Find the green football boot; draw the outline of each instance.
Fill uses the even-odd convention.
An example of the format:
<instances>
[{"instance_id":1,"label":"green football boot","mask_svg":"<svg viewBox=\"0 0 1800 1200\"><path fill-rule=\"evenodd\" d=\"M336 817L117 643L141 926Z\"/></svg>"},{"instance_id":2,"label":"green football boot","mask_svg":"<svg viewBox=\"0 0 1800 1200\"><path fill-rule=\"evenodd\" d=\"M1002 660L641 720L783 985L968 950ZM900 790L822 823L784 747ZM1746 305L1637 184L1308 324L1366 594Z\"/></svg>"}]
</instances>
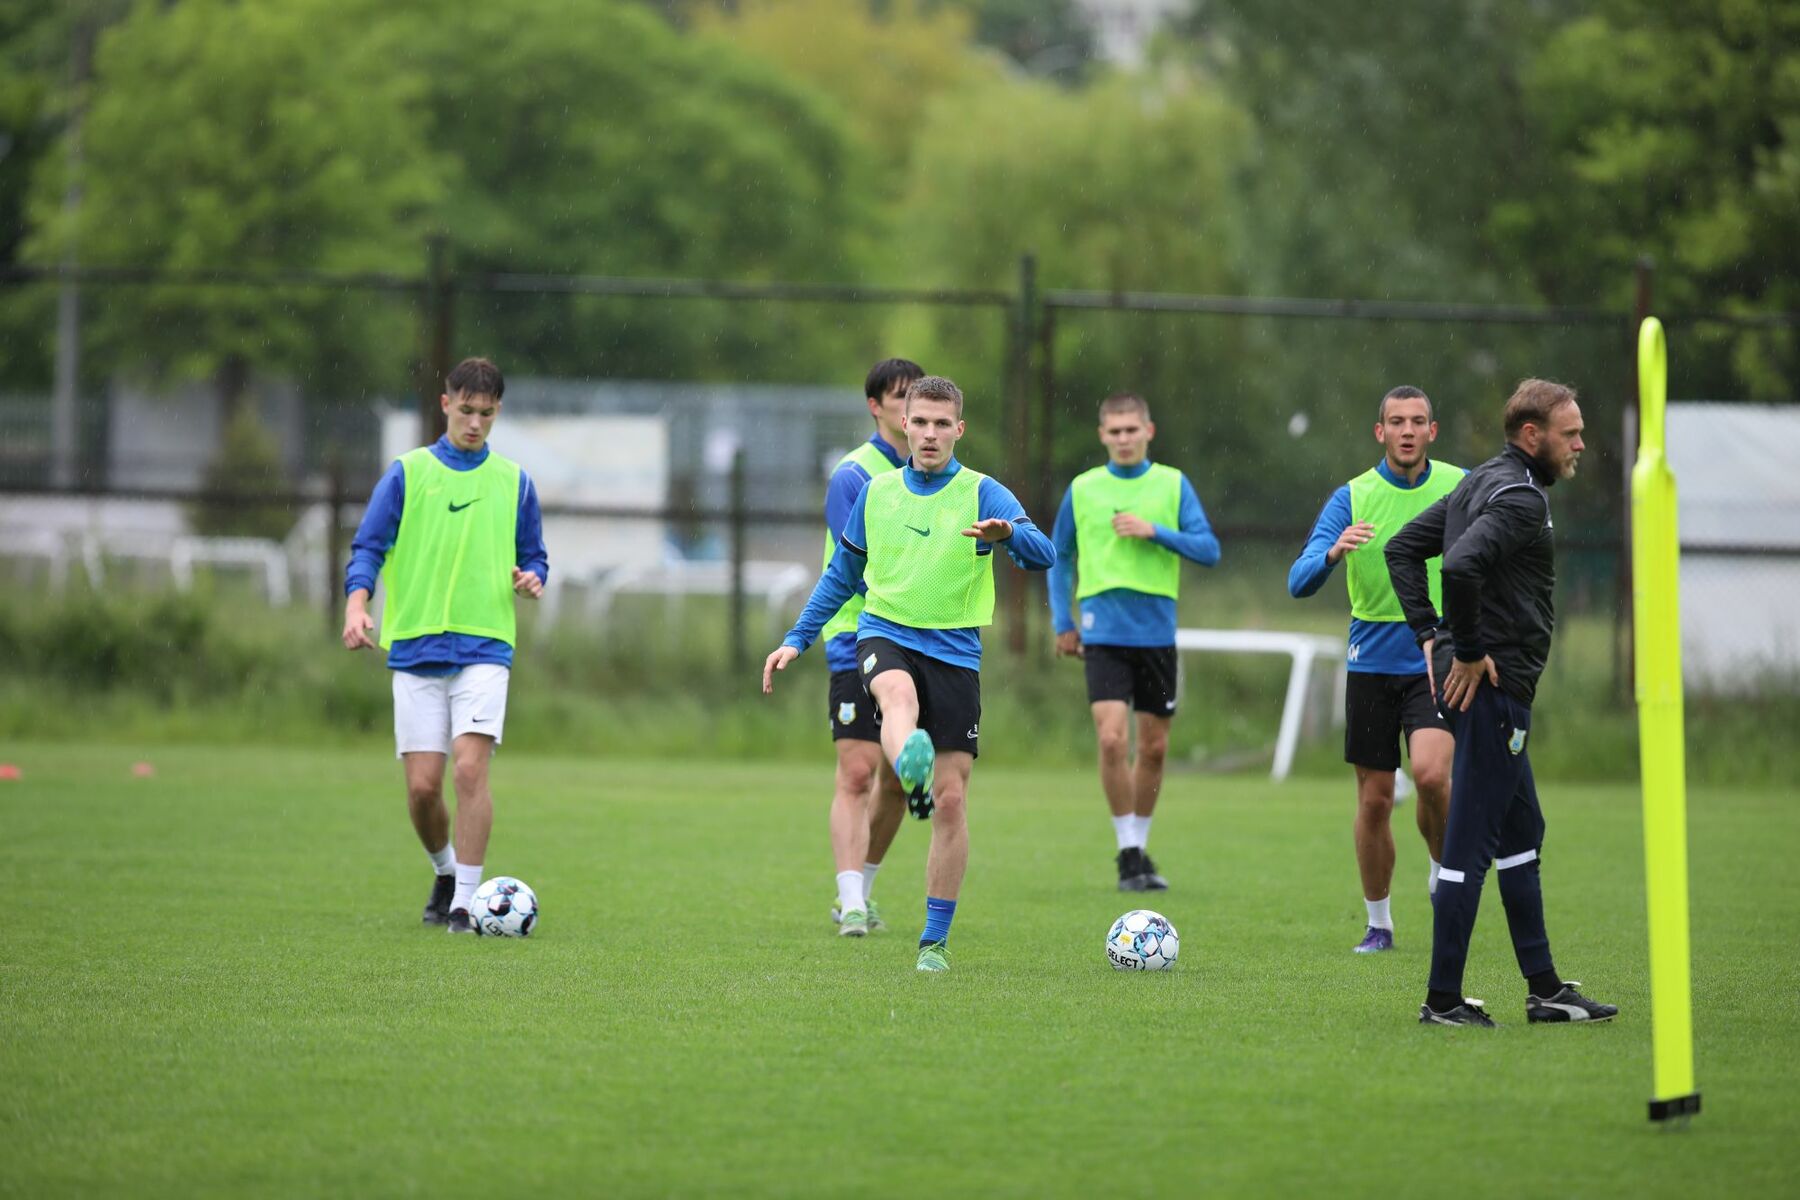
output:
<instances>
[{"instance_id":1,"label":"green football boot","mask_svg":"<svg viewBox=\"0 0 1800 1200\"><path fill-rule=\"evenodd\" d=\"M948 971L950 967L947 943L942 940L925 944L920 947L916 969L921 972L939 972Z\"/></svg>"},{"instance_id":2,"label":"green football boot","mask_svg":"<svg viewBox=\"0 0 1800 1200\"><path fill-rule=\"evenodd\" d=\"M844 937L865 937L869 931L868 914L863 910L851 909L841 913L838 934Z\"/></svg>"},{"instance_id":3,"label":"green football boot","mask_svg":"<svg viewBox=\"0 0 1800 1200\"><path fill-rule=\"evenodd\" d=\"M870 933L884 931L887 927L885 921L882 917L877 903L871 897L867 901L867 927Z\"/></svg>"},{"instance_id":4,"label":"green football boot","mask_svg":"<svg viewBox=\"0 0 1800 1200\"><path fill-rule=\"evenodd\" d=\"M929 818L934 808L931 786L935 762L935 750L929 735L923 729L915 729L908 737L894 763L895 773L907 798L908 807L913 816L922 820Z\"/></svg>"}]
</instances>

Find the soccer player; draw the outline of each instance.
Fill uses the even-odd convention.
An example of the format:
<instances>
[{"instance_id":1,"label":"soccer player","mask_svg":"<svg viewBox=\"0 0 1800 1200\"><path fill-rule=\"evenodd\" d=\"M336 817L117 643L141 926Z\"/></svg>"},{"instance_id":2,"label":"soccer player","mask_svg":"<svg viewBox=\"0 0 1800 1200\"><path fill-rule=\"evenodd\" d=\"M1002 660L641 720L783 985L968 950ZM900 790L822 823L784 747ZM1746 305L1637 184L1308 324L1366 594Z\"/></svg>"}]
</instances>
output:
<instances>
[{"instance_id":1,"label":"soccer player","mask_svg":"<svg viewBox=\"0 0 1800 1200\"><path fill-rule=\"evenodd\" d=\"M1074 478L1064 497L1051 534L1057 557L1048 579L1057 655L1082 657L1098 744L1100 780L1116 832L1118 885L1120 891L1163 890L1168 886L1147 852L1147 839L1161 787L1170 726L1177 704L1176 606L1182 558L1210 567L1218 562L1221 550L1191 483L1179 469L1151 462L1148 455L1155 428L1147 402L1138 395L1120 392L1100 404L1098 434L1109 461ZM1130 712L1136 709L1136 763L1130 760ZM1079 600L1080 629L1071 613L1071 590ZM1071 586L1075 559L1080 561L1078 589Z\"/></svg>"},{"instance_id":2,"label":"soccer player","mask_svg":"<svg viewBox=\"0 0 1800 1200\"><path fill-rule=\"evenodd\" d=\"M856 627L865 602L861 593L852 596L821 630L830 677L828 702L836 759L835 784L828 825L836 870L837 898L832 914L842 936L859 937L886 927L872 896L873 880L905 816L905 797L881 752L879 730L857 669ZM876 428L869 439L838 461L827 486L824 512L827 530L823 565L828 568L855 500L872 478L903 466L905 394L909 385L925 373L915 362L892 357L871 367L865 382L865 401Z\"/></svg>"},{"instance_id":3,"label":"soccer player","mask_svg":"<svg viewBox=\"0 0 1800 1200\"><path fill-rule=\"evenodd\" d=\"M917 970L935 972L949 969L947 940L969 855L965 803L973 761L979 750L981 627L992 623L995 596L991 565L996 543L1024 570L1045 570L1054 562L1054 550L1007 487L957 462L953 450L965 431L962 393L951 380L926 375L909 386L904 409L910 456L904 469L875 476L857 497L845 522L836 552L794 627L765 661L761 686L771 693L774 673L783 670L816 639L825 624L861 586L867 603L858 620L858 668L866 690L877 706L882 748L916 817L933 819L927 870L926 924L920 940Z\"/></svg>"},{"instance_id":4,"label":"soccer player","mask_svg":"<svg viewBox=\"0 0 1800 1200\"><path fill-rule=\"evenodd\" d=\"M492 821L489 760L502 739L515 633L515 596L541 597L548 571L537 493L525 471L486 446L505 389L501 371L487 359L468 358L452 369L440 400L448 425L444 437L399 457L378 482L354 539L346 580L346 617L341 641L349 651L374 648L368 603L378 574L385 577L388 592L379 637L392 675L397 756L403 761L411 822L437 874L422 919L454 933L474 933L468 907L481 878ZM453 757L457 801L454 843L442 791L446 759Z\"/></svg>"},{"instance_id":5,"label":"soccer player","mask_svg":"<svg viewBox=\"0 0 1800 1200\"><path fill-rule=\"evenodd\" d=\"M1526 1017L1530 1023L1609 1020L1618 1009L1589 1000L1557 975L1544 922L1539 859L1545 826L1526 747L1536 686L1546 664L1553 631L1554 538L1547 488L1574 475L1583 446L1583 421L1573 388L1527 378L1506 402L1503 419L1507 445L1500 454L1471 471L1451 494L1436 501L1390 539L1384 553L1405 618L1431 663L1432 677L1455 736L1451 802L1434 905L1434 934L1429 989L1418 1019L1427 1024L1493 1027L1481 1003L1462 996L1464 968L1486 869L1493 862L1518 964L1527 984ZM1431 593L1425 563L1442 555L1442 617Z\"/></svg>"},{"instance_id":6,"label":"soccer player","mask_svg":"<svg viewBox=\"0 0 1800 1200\"><path fill-rule=\"evenodd\" d=\"M1357 790L1354 842L1367 913L1366 932L1354 952L1371 953L1393 949L1394 935L1389 901L1396 849L1390 826L1400 742L1405 740L1417 790L1416 821L1431 858L1427 889L1435 893L1449 796L1453 738L1433 696L1424 655L1414 641L1389 578L1382 550L1389 539L1430 504L1452 491L1463 476L1463 469L1428 458L1438 431L1430 399L1418 388L1402 386L1389 391L1379 404L1373 436L1384 452L1380 462L1331 494L1289 574L1289 594L1300 599L1317 592L1340 561L1345 562L1351 613L1347 657L1345 760L1354 768ZM1439 596L1438 559L1425 565L1433 604Z\"/></svg>"}]
</instances>

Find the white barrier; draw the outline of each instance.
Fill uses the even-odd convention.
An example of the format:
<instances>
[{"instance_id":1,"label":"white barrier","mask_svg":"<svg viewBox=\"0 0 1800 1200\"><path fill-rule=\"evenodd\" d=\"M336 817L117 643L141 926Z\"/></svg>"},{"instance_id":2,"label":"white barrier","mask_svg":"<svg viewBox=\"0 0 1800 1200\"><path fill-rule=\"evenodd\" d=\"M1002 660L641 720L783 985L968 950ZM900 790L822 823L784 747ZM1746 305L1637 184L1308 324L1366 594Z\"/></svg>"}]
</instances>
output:
<instances>
[{"instance_id":1,"label":"white barrier","mask_svg":"<svg viewBox=\"0 0 1800 1200\"><path fill-rule=\"evenodd\" d=\"M1334 722L1341 719L1347 682L1346 645L1342 640L1322 635L1254 630L1177 629L1176 637L1177 652L1270 653L1290 656L1291 667L1270 778L1281 781L1289 774L1298 742L1308 687L1314 662L1320 658L1335 662L1337 670L1334 687Z\"/></svg>"}]
</instances>

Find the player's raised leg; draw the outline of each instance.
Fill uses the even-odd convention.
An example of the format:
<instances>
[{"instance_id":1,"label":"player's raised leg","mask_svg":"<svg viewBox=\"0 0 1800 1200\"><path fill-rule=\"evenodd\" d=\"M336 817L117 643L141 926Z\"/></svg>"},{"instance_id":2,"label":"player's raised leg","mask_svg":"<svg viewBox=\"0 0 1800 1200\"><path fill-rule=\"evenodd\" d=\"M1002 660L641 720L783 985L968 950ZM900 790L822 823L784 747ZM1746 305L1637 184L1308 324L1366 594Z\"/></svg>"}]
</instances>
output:
<instances>
[{"instance_id":1,"label":"player's raised leg","mask_svg":"<svg viewBox=\"0 0 1800 1200\"><path fill-rule=\"evenodd\" d=\"M1169 739L1171 720L1154 712L1139 711L1137 715L1137 741L1133 772L1133 816L1135 837L1140 853L1144 890L1165 890L1169 885L1158 871L1148 852L1148 840L1151 823L1162 786Z\"/></svg>"},{"instance_id":2,"label":"player's raised leg","mask_svg":"<svg viewBox=\"0 0 1800 1200\"><path fill-rule=\"evenodd\" d=\"M409 814L416 833L434 868L434 883L422 915L423 924L441 926L448 922L455 879L453 846L451 842L449 815L443 794L446 755L438 752L408 752L402 754Z\"/></svg>"},{"instance_id":3,"label":"player's raised leg","mask_svg":"<svg viewBox=\"0 0 1800 1200\"><path fill-rule=\"evenodd\" d=\"M968 836L966 818L966 797L974 757L966 751L945 751L937 756L933 784L936 805L932 815L932 833L927 865L927 920L920 940L919 971L941 971L949 968L947 941L968 862Z\"/></svg>"},{"instance_id":4,"label":"player's raised leg","mask_svg":"<svg viewBox=\"0 0 1800 1200\"><path fill-rule=\"evenodd\" d=\"M920 702L915 682L909 672L897 666L866 677L869 691L879 706L882 717L881 737L883 751L890 762L912 813L922 819L931 816L934 802L932 790L935 751L930 736L919 728Z\"/></svg>"}]
</instances>

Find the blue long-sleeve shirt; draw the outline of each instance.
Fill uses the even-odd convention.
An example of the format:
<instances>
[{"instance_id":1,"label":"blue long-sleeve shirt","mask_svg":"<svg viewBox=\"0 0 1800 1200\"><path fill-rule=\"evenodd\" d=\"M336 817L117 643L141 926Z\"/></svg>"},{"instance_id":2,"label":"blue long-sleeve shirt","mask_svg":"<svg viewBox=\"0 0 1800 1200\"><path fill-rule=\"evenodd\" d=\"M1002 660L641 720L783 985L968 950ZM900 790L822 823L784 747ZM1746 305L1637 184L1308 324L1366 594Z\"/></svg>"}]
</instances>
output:
<instances>
[{"instance_id":1,"label":"blue long-sleeve shirt","mask_svg":"<svg viewBox=\"0 0 1800 1200\"><path fill-rule=\"evenodd\" d=\"M871 478L868 472L855 462L846 462L835 471L828 482L825 499L824 514L831 541L835 545L841 537L853 505ZM825 647L828 670L834 672L856 669L855 647L857 638L856 632L845 632L828 640ZM876 432L867 440L896 467L904 466L905 457ZM857 590L860 594L864 590L860 585Z\"/></svg>"},{"instance_id":2,"label":"blue long-sleeve shirt","mask_svg":"<svg viewBox=\"0 0 1800 1200\"><path fill-rule=\"evenodd\" d=\"M1176 600L1126 589L1110 589L1079 601L1081 638L1084 644L1138 647L1160 647L1174 644L1177 621ZM1078 543L1072 484L1064 497L1053 527L1052 539L1058 560L1049 572L1048 583L1054 628L1059 635L1077 628L1071 605L1075 581ZM1191 483L1183 473L1177 530L1154 524L1153 543L1202 566L1214 566L1220 559L1220 546ZM1150 469L1150 460L1125 468L1109 462L1106 469L1119 478L1138 478Z\"/></svg>"},{"instance_id":3,"label":"blue long-sleeve shirt","mask_svg":"<svg viewBox=\"0 0 1800 1200\"><path fill-rule=\"evenodd\" d=\"M1369 621L1351 617L1348 636L1347 669L1356 672L1405 675L1425 673L1426 667L1422 653L1405 621ZM1351 493L1347 484L1337 488L1325 504L1301 552L1290 569L1287 588L1294 598L1304 598L1318 591L1335 569L1326 554L1352 522ZM1375 467L1382 477L1397 487L1407 489L1423 485L1433 469L1430 462L1412 485L1391 470L1384 457Z\"/></svg>"},{"instance_id":4,"label":"blue long-sleeve shirt","mask_svg":"<svg viewBox=\"0 0 1800 1200\"><path fill-rule=\"evenodd\" d=\"M802 652L816 640L823 626L861 586L867 555L866 511L867 487L855 499L844 523L836 552L784 643ZM858 638L881 637L947 664L979 670L982 650L978 628L916 629L865 612L859 616ZM998 518L1010 522L1014 533L1000 544L1019 567L1029 570L1046 570L1055 562L1055 551L1050 541L1031 521L1012 492L991 477L983 477L978 490L978 521ZM903 484L916 495L930 495L943 488L962 467L953 457L940 472L927 473L914 470L909 461L903 468ZM980 544L976 553L989 553L989 543Z\"/></svg>"},{"instance_id":5,"label":"blue long-sleeve shirt","mask_svg":"<svg viewBox=\"0 0 1800 1200\"><path fill-rule=\"evenodd\" d=\"M345 595L362 588L372 595L386 557L396 541L405 499L405 471L397 459L378 481L352 544L352 554L346 570ZM445 675L482 662L510 666L514 648L504 640L453 633L442 633L394 642L388 653L388 668L423 675ZM542 535L541 511L535 487L521 468L515 539L516 566L547 582L548 562ZM454 446L446 436L438 439L429 449L440 462L454 471L469 471L485 462L490 451L487 445L472 453Z\"/></svg>"}]
</instances>

